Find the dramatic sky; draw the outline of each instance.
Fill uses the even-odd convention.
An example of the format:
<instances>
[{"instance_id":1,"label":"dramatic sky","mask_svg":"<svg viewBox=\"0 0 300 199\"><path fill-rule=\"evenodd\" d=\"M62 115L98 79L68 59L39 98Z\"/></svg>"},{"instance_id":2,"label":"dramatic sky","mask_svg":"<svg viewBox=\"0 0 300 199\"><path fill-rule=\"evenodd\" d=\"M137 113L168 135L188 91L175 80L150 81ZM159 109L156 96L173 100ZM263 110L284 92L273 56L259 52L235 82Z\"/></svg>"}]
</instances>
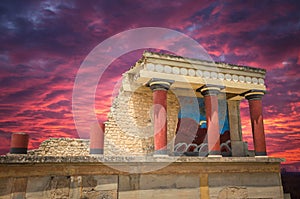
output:
<instances>
[{"instance_id":1,"label":"dramatic sky","mask_svg":"<svg viewBox=\"0 0 300 199\"><path fill-rule=\"evenodd\" d=\"M108 38L123 31L144 27L162 27L178 31L189 36L201 44L214 60L263 68L267 70L266 84L268 88L268 92L263 99L265 128L268 154L272 156L286 158L285 167L292 171L300 171L300 103L299 98L300 74L300 5L299 1L185 1L132 1L128 0L116 1L25 1L1 0L0 5L0 153L5 154L9 149L11 132L27 132L30 136L30 148L37 148L42 141L50 137L79 137L74 124L72 109L72 95L75 78L81 64L89 53L99 44ZM142 49L124 55L117 59L106 69L99 82L96 94L96 112L99 119L104 121L110 106L113 93L122 73L129 69L132 64L141 57ZM243 101L241 105L242 124L244 137L253 149L247 102Z\"/></svg>"}]
</instances>

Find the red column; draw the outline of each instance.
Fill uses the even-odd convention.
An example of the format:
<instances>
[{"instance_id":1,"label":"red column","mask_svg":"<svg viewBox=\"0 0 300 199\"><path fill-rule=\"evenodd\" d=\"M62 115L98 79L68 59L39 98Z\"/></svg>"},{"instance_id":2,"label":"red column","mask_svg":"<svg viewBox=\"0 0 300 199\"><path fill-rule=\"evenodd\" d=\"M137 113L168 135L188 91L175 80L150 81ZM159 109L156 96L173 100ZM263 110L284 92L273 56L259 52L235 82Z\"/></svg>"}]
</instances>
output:
<instances>
[{"instance_id":1,"label":"red column","mask_svg":"<svg viewBox=\"0 0 300 199\"><path fill-rule=\"evenodd\" d=\"M154 154L157 155L167 155L167 102L167 92L170 86L170 83L166 82L156 81L150 83L150 88L152 89L153 93L153 107L154 129L154 147L155 151Z\"/></svg>"},{"instance_id":2,"label":"red column","mask_svg":"<svg viewBox=\"0 0 300 199\"><path fill-rule=\"evenodd\" d=\"M105 127L104 123L96 123L92 125L91 124L90 141L90 154L103 154L104 142L104 135Z\"/></svg>"},{"instance_id":3,"label":"red column","mask_svg":"<svg viewBox=\"0 0 300 199\"><path fill-rule=\"evenodd\" d=\"M28 143L29 139L29 135L25 133L13 133L11 139L10 153L13 154L27 154Z\"/></svg>"},{"instance_id":4,"label":"red column","mask_svg":"<svg viewBox=\"0 0 300 199\"><path fill-rule=\"evenodd\" d=\"M250 113L251 122L253 139L254 144L255 156L265 156L267 155L266 150L266 146L264 128L263 120L262 107L262 98L265 92L261 91L256 91L245 94L245 98L248 100Z\"/></svg>"},{"instance_id":5,"label":"red column","mask_svg":"<svg viewBox=\"0 0 300 199\"><path fill-rule=\"evenodd\" d=\"M205 86L200 89L200 90L204 98L205 107L207 124L207 128L208 146L208 150L209 156L221 156L220 145L220 132L219 127L218 106L218 93L220 92L220 88L211 86L212 87Z\"/></svg>"}]
</instances>

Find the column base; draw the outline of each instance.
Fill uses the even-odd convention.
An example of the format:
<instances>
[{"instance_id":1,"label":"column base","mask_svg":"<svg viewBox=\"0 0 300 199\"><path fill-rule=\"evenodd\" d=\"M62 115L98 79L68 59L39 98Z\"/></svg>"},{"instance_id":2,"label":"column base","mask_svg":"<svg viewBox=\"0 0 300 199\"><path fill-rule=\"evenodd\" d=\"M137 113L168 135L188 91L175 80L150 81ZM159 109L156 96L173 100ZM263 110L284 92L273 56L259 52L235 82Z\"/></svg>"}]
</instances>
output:
<instances>
[{"instance_id":1,"label":"column base","mask_svg":"<svg viewBox=\"0 0 300 199\"><path fill-rule=\"evenodd\" d=\"M10 153L13 154L27 154L27 148L10 148Z\"/></svg>"},{"instance_id":2,"label":"column base","mask_svg":"<svg viewBox=\"0 0 300 199\"><path fill-rule=\"evenodd\" d=\"M208 152L209 156L212 155L220 155L221 157L221 152L217 150L215 151L210 151Z\"/></svg>"},{"instance_id":3,"label":"column base","mask_svg":"<svg viewBox=\"0 0 300 199\"><path fill-rule=\"evenodd\" d=\"M90 149L90 155L103 155L104 150L102 149Z\"/></svg>"},{"instance_id":4,"label":"column base","mask_svg":"<svg viewBox=\"0 0 300 199\"><path fill-rule=\"evenodd\" d=\"M169 155L167 154L153 154L153 157L169 157Z\"/></svg>"},{"instance_id":5,"label":"column base","mask_svg":"<svg viewBox=\"0 0 300 199\"><path fill-rule=\"evenodd\" d=\"M255 156L267 156L267 153L265 152L255 152Z\"/></svg>"},{"instance_id":6,"label":"column base","mask_svg":"<svg viewBox=\"0 0 300 199\"><path fill-rule=\"evenodd\" d=\"M218 157L219 158L223 156L221 155L208 155L208 157Z\"/></svg>"},{"instance_id":7,"label":"column base","mask_svg":"<svg viewBox=\"0 0 300 199\"><path fill-rule=\"evenodd\" d=\"M155 150L153 154L154 157L164 157L169 156L168 153L168 151L166 150Z\"/></svg>"}]
</instances>

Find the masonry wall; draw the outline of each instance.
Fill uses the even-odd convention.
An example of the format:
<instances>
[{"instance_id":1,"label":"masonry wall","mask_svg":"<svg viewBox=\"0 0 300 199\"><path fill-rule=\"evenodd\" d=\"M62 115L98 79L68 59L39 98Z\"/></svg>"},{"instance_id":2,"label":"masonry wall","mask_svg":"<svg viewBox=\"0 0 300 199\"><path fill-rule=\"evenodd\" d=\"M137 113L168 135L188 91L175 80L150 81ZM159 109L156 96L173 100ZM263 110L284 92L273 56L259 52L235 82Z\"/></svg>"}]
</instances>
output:
<instances>
[{"instance_id":1,"label":"masonry wall","mask_svg":"<svg viewBox=\"0 0 300 199\"><path fill-rule=\"evenodd\" d=\"M222 158L215 160L204 158L180 158L175 162L171 163L160 169L146 173L128 173L121 170L125 168L134 169L151 168L155 165L163 163L161 159L150 158L147 162L140 162L138 158L129 162L120 161L115 157L106 158L107 162L103 162L104 157L51 157L33 157L25 155L0 157L0 199L19 198L79 198L123 199L134 198L148 199L156 198L173 199L177 198L202 199L206 198L217 199L251 198L274 199L283 199L283 192L281 184L281 179L279 171L279 162L274 162L274 159L263 159L263 160L252 158L231 158Z\"/></svg>"},{"instance_id":2,"label":"masonry wall","mask_svg":"<svg viewBox=\"0 0 300 199\"><path fill-rule=\"evenodd\" d=\"M151 119L153 102L152 91L147 87L142 86L133 92L121 90L118 96L114 100L108 116L108 120L105 124L105 130L104 153L107 155L141 155L153 153L153 117ZM179 104L175 95L169 89L167 101L168 142L168 149L171 150L173 146L173 142L178 119Z\"/></svg>"},{"instance_id":3,"label":"masonry wall","mask_svg":"<svg viewBox=\"0 0 300 199\"><path fill-rule=\"evenodd\" d=\"M88 156L89 154L89 145L90 143L88 139L84 139L66 138L50 138L50 139L43 141L40 145L38 149L36 149L28 151L28 155L43 156Z\"/></svg>"}]
</instances>

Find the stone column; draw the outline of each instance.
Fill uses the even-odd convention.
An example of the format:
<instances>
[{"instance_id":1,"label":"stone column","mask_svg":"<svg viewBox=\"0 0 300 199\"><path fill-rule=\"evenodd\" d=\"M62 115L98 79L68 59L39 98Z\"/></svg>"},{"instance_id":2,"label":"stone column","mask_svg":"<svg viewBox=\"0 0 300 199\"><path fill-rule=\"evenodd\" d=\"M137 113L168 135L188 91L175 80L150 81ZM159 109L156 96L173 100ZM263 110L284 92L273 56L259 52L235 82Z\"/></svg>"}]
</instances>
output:
<instances>
[{"instance_id":1,"label":"stone column","mask_svg":"<svg viewBox=\"0 0 300 199\"><path fill-rule=\"evenodd\" d=\"M170 87L170 83L166 81L151 81L149 85L150 85L150 87L153 92L153 108L154 130L154 155L166 155L168 154L167 147L167 92Z\"/></svg>"},{"instance_id":2,"label":"stone column","mask_svg":"<svg viewBox=\"0 0 300 199\"><path fill-rule=\"evenodd\" d=\"M209 157L221 157L220 144L220 131L219 127L218 106L218 95L221 89L220 87L216 86L209 86L207 85L200 88L201 93L204 97L205 108L206 114L207 127L208 145L208 149Z\"/></svg>"},{"instance_id":3,"label":"stone column","mask_svg":"<svg viewBox=\"0 0 300 199\"><path fill-rule=\"evenodd\" d=\"M91 125L90 140L90 154L97 155L97 154L101 155L103 154L104 140L104 134L105 128L104 123L98 123L98 122Z\"/></svg>"},{"instance_id":4,"label":"stone column","mask_svg":"<svg viewBox=\"0 0 300 199\"><path fill-rule=\"evenodd\" d=\"M13 133L11 139L10 153L13 154L27 154L27 151L29 139L29 135L25 133Z\"/></svg>"},{"instance_id":5,"label":"stone column","mask_svg":"<svg viewBox=\"0 0 300 199\"><path fill-rule=\"evenodd\" d=\"M262 98L264 94L264 91L251 91L247 93L246 92L245 97L249 102L249 106L251 122L253 138L255 154L255 156L267 156L266 149L265 137L263 120L262 109Z\"/></svg>"},{"instance_id":6,"label":"stone column","mask_svg":"<svg viewBox=\"0 0 300 199\"><path fill-rule=\"evenodd\" d=\"M246 156L246 153L244 143L242 139L241 119L240 118L240 100L229 100L227 101L228 109L229 120L230 132L230 136L232 152L232 156L235 157L242 157Z\"/></svg>"}]
</instances>

